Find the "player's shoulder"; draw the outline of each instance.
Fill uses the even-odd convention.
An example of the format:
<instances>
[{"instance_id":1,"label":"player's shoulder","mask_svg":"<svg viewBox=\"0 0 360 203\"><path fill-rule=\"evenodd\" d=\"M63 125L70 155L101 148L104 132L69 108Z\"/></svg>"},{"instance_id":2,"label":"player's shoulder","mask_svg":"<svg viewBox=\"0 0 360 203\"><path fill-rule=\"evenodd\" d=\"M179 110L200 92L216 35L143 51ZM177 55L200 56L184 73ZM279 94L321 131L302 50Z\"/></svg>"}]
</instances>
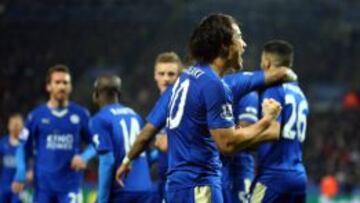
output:
<instances>
[{"instance_id":1,"label":"player's shoulder","mask_svg":"<svg viewBox=\"0 0 360 203\"><path fill-rule=\"evenodd\" d=\"M2 144L6 143L9 139L9 135L6 134L2 136L1 135L0 142Z\"/></svg>"},{"instance_id":2,"label":"player's shoulder","mask_svg":"<svg viewBox=\"0 0 360 203\"><path fill-rule=\"evenodd\" d=\"M303 97L305 97L305 96L302 90L297 82L290 82L282 84L282 89L283 87L284 91L293 92L291 93L297 94Z\"/></svg>"},{"instance_id":3,"label":"player's shoulder","mask_svg":"<svg viewBox=\"0 0 360 203\"><path fill-rule=\"evenodd\" d=\"M41 104L32 109L28 114L28 119L32 119L36 117L40 116L45 113L48 109L47 104L45 103L43 104Z\"/></svg>"},{"instance_id":4,"label":"player's shoulder","mask_svg":"<svg viewBox=\"0 0 360 203\"><path fill-rule=\"evenodd\" d=\"M69 108L71 112L78 113L82 115L83 116L88 116L90 115L89 110L85 107L75 102L70 102L69 104Z\"/></svg>"},{"instance_id":5,"label":"player's shoulder","mask_svg":"<svg viewBox=\"0 0 360 203\"><path fill-rule=\"evenodd\" d=\"M138 113L131 108L125 105L118 103L114 103L116 104L111 104L106 106L102 108L98 114L104 117L107 117L111 115L114 116L138 116Z\"/></svg>"},{"instance_id":6,"label":"player's shoulder","mask_svg":"<svg viewBox=\"0 0 360 203\"><path fill-rule=\"evenodd\" d=\"M191 66L183 72L185 78L186 77L190 78L194 81L198 82L200 84L207 84L213 82L217 83L221 83L220 80L219 76L215 74L213 70L207 65L194 65L196 66Z\"/></svg>"}]
</instances>

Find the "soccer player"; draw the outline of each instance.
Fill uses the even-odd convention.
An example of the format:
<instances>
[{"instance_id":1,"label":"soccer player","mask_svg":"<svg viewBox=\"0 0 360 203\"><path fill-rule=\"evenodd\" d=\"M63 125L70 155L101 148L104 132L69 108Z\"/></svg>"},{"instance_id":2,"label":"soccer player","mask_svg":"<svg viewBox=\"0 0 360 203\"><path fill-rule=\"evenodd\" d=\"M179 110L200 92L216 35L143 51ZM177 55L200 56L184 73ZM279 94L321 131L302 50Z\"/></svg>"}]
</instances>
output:
<instances>
[{"instance_id":1,"label":"soccer player","mask_svg":"<svg viewBox=\"0 0 360 203\"><path fill-rule=\"evenodd\" d=\"M307 178L302 159L302 149L301 145L305 138L307 120L307 116L309 112L308 103L304 94L300 88L297 82L291 82L271 87L261 93L262 100L273 99L280 103L283 108L283 110L277 119L277 123L282 127L275 132L282 138L279 140L262 144L258 148L259 165L258 166L258 173L252 186L252 193L251 202L257 203L262 201L267 203L274 202L300 203L306 201L306 186ZM293 62L293 49L292 45L285 41L278 40L274 40L264 44L261 61L261 65L262 69L275 69L280 66L286 66L291 67Z\"/></svg>"},{"instance_id":2,"label":"soccer player","mask_svg":"<svg viewBox=\"0 0 360 203\"><path fill-rule=\"evenodd\" d=\"M130 108L119 103L119 97L121 93L121 79L113 75L106 75L98 78L95 83L93 94L93 101L102 109L90 120L90 129L93 136L93 141L99 154L99 164L98 199L98 203L119 202L124 202L143 203L152 202L153 196L152 186L147 158L145 153L141 154L138 158L133 161L132 169L125 182L125 187L120 187L114 178L115 167L120 164L139 132L143 124L141 117L134 111Z\"/></svg>"},{"instance_id":3,"label":"soccer player","mask_svg":"<svg viewBox=\"0 0 360 203\"><path fill-rule=\"evenodd\" d=\"M222 171L223 194L225 203L246 203L249 201L250 193L250 189L251 183L254 177L254 159L249 150L244 150L239 152L232 156L226 157L222 157L223 164ZM242 127L246 127L255 123L258 121L258 116L259 100L257 92L252 92L242 97L238 102L233 103L234 113L234 117L235 123L238 128ZM247 72L242 74L248 74Z\"/></svg>"},{"instance_id":4,"label":"soccer player","mask_svg":"<svg viewBox=\"0 0 360 203\"><path fill-rule=\"evenodd\" d=\"M180 74L182 70L182 63L179 56L174 52L164 52L159 54L156 58L154 68L154 78L156 82L158 88L161 94L163 94L167 88L171 85L173 85ZM166 172L168 167L167 142L167 138L165 128L162 128L156 137L155 145L159 150L158 166L159 174L158 193L160 202L163 202L164 200L166 177ZM156 119L153 119L154 114L148 117L147 121L151 123L155 126L156 124Z\"/></svg>"},{"instance_id":5,"label":"soccer player","mask_svg":"<svg viewBox=\"0 0 360 203\"><path fill-rule=\"evenodd\" d=\"M169 149L169 169L167 175L167 182L166 201L171 202L198 202L202 201L223 202L221 190L219 150L225 154L230 154L264 140L278 139L268 131L280 111L280 106L272 100L268 100L263 103L264 116L261 120L252 126L235 130L232 112L232 96L230 88L219 78L231 68L240 69L242 60L241 56L244 51L245 44L241 36L240 30L236 22L231 16L220 14L214 14L205 18L193 32L189 44L191 57L198 63L181 74L171 91L171 97L167 111L167 129ZM134 144L133 148L125 158L117 173L117 179L128 169L131 160L142 150L143 145L141 139L138 145Z\"/></svg>"},{"instance_id":6,"label":"soccer player","mask_svg":"<svg viewBox=\"0 0 360 203\"><path fill-rule=\"evenodd\" d=\"M15 160L16 147L18 146L19 142L18 138L20 133L23 128L23 119L21 115L16 113L9 116L8 126L8 130L9 134L0 139L0 157L2 158L2 162L0 182L0 202L13 203L17 203L21 202L18 194L13 193L11 190L11 184L13 180L16 170L16 158Z\"/></svg>"},{"instance_id":7,"label":"soccer player","mask_svg":"<svg viewBox=\"0 0 360 203\"><path fill-rule=\"evenodd\" d=\"M32 111L29 115L24 129L20 136L20 144L16 152L17 168L15 179L12 185L13 192L20 192L24 187L26 163L25 154L27 150L34 158L34 175L35 189L34 201L38 203L78 203L82 202L81 186L83 175L82 169L85 169L87 161L97 153L91 144L82 152L82 142L91 143L91 138L90 133L88 128L89 114L86 109L73 102L68 101L72 89L70 72L67 66L61 65L56 65L48 69L46 80L46 89L49 94L49 99L47 103L39 106ZM29 150L32 146L33 150Z\"/></svg>"}]
</instances>

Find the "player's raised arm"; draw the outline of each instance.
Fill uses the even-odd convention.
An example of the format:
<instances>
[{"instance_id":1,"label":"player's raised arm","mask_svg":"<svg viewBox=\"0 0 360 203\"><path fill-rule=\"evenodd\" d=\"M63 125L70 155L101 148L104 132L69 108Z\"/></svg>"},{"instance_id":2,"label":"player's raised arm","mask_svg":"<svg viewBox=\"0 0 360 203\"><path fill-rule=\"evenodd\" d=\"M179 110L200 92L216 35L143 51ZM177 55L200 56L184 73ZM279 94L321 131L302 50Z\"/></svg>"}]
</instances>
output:
<instances>
[{"instance_id":1,"label":"player's raised arm","mask_svg":"<svg viewBox=\"0 0 360 203\"><path fill-rule=\"evenodd\" d=\"M256 123L250 126L242 128L234 129L236 128L230 128L210 129L210 132L216 143L221 153L226 154L232 154L249 146L249 142L254 143L264 140L261 139L267 139L271 136L264 134L271 126L273 122L279 114L281 110L279 103L273 100L265 100L263 106L264 116Z\"/></svg>"}]
</instances>

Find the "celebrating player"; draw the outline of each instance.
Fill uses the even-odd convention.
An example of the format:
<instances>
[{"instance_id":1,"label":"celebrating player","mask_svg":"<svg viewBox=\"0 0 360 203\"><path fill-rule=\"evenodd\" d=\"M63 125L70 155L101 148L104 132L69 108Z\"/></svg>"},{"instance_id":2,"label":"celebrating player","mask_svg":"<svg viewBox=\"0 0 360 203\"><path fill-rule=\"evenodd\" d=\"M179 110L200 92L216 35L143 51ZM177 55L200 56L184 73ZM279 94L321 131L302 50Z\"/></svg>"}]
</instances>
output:
<instances>
[{"instance_id":1,"label":"celebrating player","mask_svg":"<svg viewBox=\"0 0 360 203\"><path fill-rule=\"evenodd\" d=\"M190 52L197 65L186 70L177 81L171 91L171 99L169 108L167 112L167 129L169 145L169 168L167 176L167 202L187 202L203 198L215 202L222 202L220 174L220 164L218 148L224 154L233 153L252 144L265 139L277 139L269 135L266 131L280 111L279 105L271 100L264 102L264 117L257 123L250 127L235 130L233 121L231 105L232 100L230 89L219 78L230 68L241 68L241 55L244 50L245 43L243 42L239 28L234 19L228 15L216 14L208 17L196 28L190 40ZM125 172L130 162L147 145L145 141L138 139L118 170L117 179Z\"/></svg>"},{"instance_id":2,"label":"celebrating player","mask_svg":"<svg viewBox=\"0 0 360 203\"><path fill-rule=\"evenodd\" d=\"M68 100L72 89L70 71L65 65L55 65L48 70L46 81L46 89L49 94L49 99L47 103L39 106L32 111L28 117L26 124L26 128L20 136L20 144L17 150L16 156L17 162L17 169L15 179L12 185L13 191L18 192L22 190L24 186L26 164L25 151L31 147L35 148L30 153L34 156L35 190L34 200L38 203L78 203L82 202L81 188L82 178L82 169L85 169L87 161L96 153L95 149L90 145L81 153L81 145L83 141L90 143L90 135L88 128L89 115L86 109Z\"/></svg>"},{"instance_id":3,"label":"celebrating player","mask_svg":"<svg viewBox=\"0 0 360 203\"><path fill-rule=\"evenodd\" d=\"M18 146L19 142L18 138L20 133L23 128L23 119L20 114L14 113L9 118L8 125L8 129L9 135L4 136L0 141L0 157L2 157L2 164L0 184L0 202L17 203L21 202L18 194L13 193L11 190L11 184L15 175L16 169L16 158L15 160L16 147Z\"/></svg>"},{"instance_id":4,"label":"celebrating player","mask_svg":"<svg viewBox=\"0 0 360 203\"><path fill-rule=\"evenodd\" d=\"M98 203L119 202L134 202L143 203L152 202L153 195L148 163L145 153L141 154L137 159L133 161L132 169L125 182L125 187L120 187L114 178L115 167L120 164L139 132L143 124L140 116L130 108L119 103L119 97L121 93L121 81L119 77L112 75L105 75L96 80L93 93L93 101L102 109L90 120L90 129L93 136L93 141L99 154L99 168L98 199Z\"/></svg>"},{"instance_id":5,"label":"celebrating player","mask_svg":"<svg viewBox=\"0 0 360 203\"><path fill-rule=\"evenodd\" d=\"M302 159L302 154L301 145L305 138L307 116L309 112L308 103L305 96L299 86L297 82L291 82L271 87L262 92L261 96L262 100L273 99L282 104L283 110L277 119L278 124L282 127L275 132L282 138L280 140L262 144L258 148L259 165L258 172L253 185L253 189L251 201L255 203L262 202L270 203L271 202L285 202L290 203L294 202L298 203L306 201L306 185L307 179L305 170ZM271 69L275 69L280 66L286 66L291 67L293 62L293 47L287 42L279 40L274 40L266 43L263 49L261 61L261 66L263 70Z\"/></svg>"}]
</instances>

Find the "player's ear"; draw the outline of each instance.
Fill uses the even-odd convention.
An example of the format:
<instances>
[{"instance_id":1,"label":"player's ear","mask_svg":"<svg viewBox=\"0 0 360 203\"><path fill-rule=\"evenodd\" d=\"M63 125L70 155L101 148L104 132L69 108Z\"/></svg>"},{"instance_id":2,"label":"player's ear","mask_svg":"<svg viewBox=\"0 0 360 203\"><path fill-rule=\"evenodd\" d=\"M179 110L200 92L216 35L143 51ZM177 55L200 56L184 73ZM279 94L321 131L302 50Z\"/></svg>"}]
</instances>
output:
<instances>
[{"instance_id":1,"label":"player's ear","mask_svg":"<svg viewBox=\"0 0 360 203\"><path fill-rule=\"evenodd\" d=\"M49 82L47 83L46 84L46 91L49 92L51 91L51 87Z\"/></svg>"}]
</instances>

